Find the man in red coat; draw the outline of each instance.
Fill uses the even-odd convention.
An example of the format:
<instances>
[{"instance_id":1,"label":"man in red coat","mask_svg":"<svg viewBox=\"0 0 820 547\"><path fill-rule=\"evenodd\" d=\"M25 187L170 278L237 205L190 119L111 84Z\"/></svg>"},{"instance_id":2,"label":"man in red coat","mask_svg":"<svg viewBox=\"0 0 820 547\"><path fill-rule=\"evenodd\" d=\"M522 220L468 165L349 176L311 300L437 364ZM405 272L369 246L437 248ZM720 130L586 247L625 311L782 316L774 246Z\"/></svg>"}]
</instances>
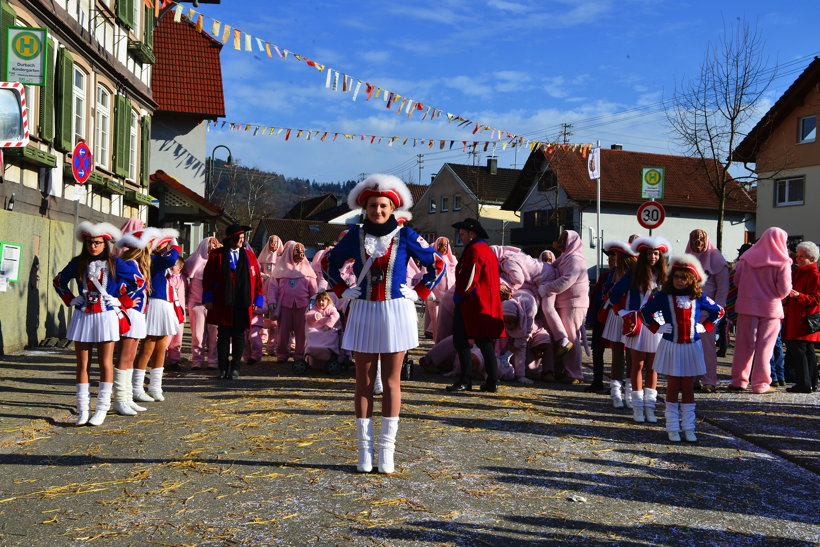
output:
<instances>
[{"instance_id":1,"label":"man in red coat","mask_svg":"<svg viewBox=\"0 0 820 547\"><path fill-rule=\"evenodd\" d=\"M227 228L223 247L211 251L203 273L203 303L207 311L206 323L218 326L217 349L221 379L238 379L238 371L244 350L245 330L250 328L254 307L264 307L264 298L261 273L257 258L251 250L245 248L245 233L251 228L247 226L232 225ZM229 363L228 354L232 347L232 358Z\"/></svg>"},{"instance_id":2,"label":"man in red coat","mask_svg":"<svg viewBox=\"0 0 820 547\"><path fill-rule=\"evenodd\" d=\"M468 391L472 389L472 370L469 338L473 339L482 354L487 375L486 382L480 386L481 391L497 392L497 361L493 345L495 339L505 336L503 315L500 294L499 264L496 256L485 241L488 237L487 232L476 219L468 218L453 225L459 232L459 236L465 248L456 268L456 281L454 299L456 305L453 323L453 340L461 365L461 376L457 382L447 387L447 391Z\"/></svg>"}]
</instances>

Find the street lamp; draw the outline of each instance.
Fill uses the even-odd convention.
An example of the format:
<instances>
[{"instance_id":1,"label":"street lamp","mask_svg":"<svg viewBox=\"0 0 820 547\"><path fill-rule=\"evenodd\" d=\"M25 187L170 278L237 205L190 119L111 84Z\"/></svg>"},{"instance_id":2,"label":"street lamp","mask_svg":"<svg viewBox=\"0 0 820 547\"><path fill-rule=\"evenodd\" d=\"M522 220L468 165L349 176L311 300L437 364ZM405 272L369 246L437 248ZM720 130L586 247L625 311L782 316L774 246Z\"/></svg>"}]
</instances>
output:
<instances>
[{"instance_id":1,"label":"street lamp","mask_svg":"<svg viewBox=\"0 0 820 547\"><path fill-rule=\"evenodd\" d=\"M218 145L213 148L210 158L207 180L206 189L206 196L209 201L212 197L211 194L213 190L213 181L214 159L215 153L218 149L223 148L228 151L228 156L226 164L224 164L228 166L233 165L233 160L231 150L227 146L223 145Z\"/></svg>"}]
</instances>

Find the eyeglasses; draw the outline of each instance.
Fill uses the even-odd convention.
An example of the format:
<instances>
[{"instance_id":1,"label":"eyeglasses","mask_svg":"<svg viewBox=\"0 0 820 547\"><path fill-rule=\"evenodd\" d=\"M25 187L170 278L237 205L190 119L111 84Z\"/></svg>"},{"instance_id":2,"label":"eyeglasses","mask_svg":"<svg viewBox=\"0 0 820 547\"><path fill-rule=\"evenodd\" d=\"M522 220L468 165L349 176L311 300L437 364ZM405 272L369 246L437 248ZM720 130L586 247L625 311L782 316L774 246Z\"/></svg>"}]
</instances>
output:
<instances>
[{"instance_id":1,"label":"eyeglasses","mask_svg":"<svg viewBox=\"0 0 820 547\"><path fill-rule=\"evenodd\" d=\"M86 240L86 244L90 246L95 247L104 245L104 239L103 241L91 240Z\"/></svg>"}]
</instances>

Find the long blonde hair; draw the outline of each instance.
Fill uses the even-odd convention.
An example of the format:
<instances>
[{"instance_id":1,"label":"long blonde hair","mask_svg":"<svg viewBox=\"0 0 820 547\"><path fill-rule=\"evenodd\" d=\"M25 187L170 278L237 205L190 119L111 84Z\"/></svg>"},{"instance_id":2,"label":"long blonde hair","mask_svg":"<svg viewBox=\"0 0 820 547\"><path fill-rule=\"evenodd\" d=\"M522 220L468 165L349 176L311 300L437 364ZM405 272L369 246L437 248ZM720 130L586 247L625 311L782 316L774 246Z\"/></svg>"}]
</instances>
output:
<instances>
[{"instance_id":1,"label":"long blonde hair","mask_svg":"<svg viewBox=\"0 0 820 547\"><path fill-rule=\"evenodd\" d=\"M151 256L153 244L149 242L144 249L136 248L129 248L121 257L122 260L134 260L137 264L139 269L145 280L145 294L147 295L151 293Z\"/></svg>"}]
</instances>

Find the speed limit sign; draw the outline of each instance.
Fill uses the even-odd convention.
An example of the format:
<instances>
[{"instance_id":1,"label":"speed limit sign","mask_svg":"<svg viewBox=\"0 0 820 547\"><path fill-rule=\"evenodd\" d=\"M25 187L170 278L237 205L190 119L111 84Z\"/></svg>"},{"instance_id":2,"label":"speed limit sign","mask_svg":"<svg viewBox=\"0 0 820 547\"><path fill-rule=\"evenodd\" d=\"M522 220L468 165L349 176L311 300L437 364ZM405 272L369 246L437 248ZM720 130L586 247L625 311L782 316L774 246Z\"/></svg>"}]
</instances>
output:
<instances>
[{"instance_id":1,"label":"speed limit sign","mask_svg":"<svg viewBox=\"0 0 820 547\"><path fill-rule=\"evenodd\" d=\"M665 211L663 207L659 202L653 201L649 201L644 203L638 208L637 215L638 222L643 228L651 230L659 227L665 219Z\"/></svg>"}]
</instances>

